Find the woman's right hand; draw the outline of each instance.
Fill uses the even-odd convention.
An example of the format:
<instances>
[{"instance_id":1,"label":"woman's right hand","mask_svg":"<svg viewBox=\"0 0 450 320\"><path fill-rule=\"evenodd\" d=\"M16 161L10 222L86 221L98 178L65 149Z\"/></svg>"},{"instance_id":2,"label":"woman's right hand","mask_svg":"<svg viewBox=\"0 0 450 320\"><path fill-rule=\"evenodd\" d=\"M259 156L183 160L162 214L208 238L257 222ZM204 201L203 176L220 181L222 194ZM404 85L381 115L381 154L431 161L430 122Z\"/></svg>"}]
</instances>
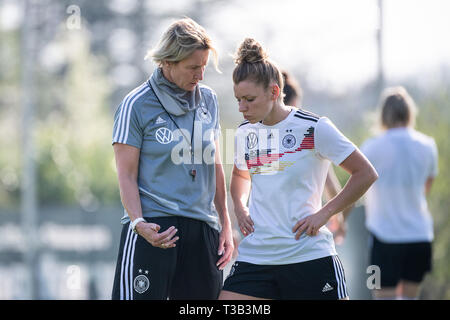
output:
<instances>
[{"instance_id":1,"label":"woman's right hand","mask_svg":"<svg viewBox=\"0 0 450 320\"><path fill-rule=\"evenodd\" d=\"M240 230L244 236L244 237L248 235L253 232L254 232L254 224L250 216L249 212L248 207L243 207L235 211L235 214L237 219Z\"/></svg>"},{"instance_id":2,"label":"woman's right hand","mask_svg":"<svg viewBox=\"0 0 450 320\"><path fill-rule=\"evenodd\" d=\"M140 222L136 225L136 229L139 235L149 242L152 246L161 248L166 249L175 247L176 246L175 242L180 238L178 236L174 237L174 236L178 230L173 226L169 227L165 232L159 233L160 227L159 225L152 223Z\"/></svg>"},{"instance_id":3,"label":"woman's right hand","mask_svg":"<svg viewBox=\"0 0 450 320\"><path fill-rule=\"evenodd\" d=\"M119 182L120 194L123 206L128 213L133 213L132 221L133 220L138 217L142 216L142 211L138 183L137 185L139 167L140 149L129 145L118 143L114 143L114 149L116 162ZM142 221L136 224L136 229L139 235L141 236L153 246L163 248L165 249L175 247L175 243L178 239L178 237L173 238L177 231L174 226L159 234L160 227L159 225Z\"/></svg>"}]
</instances>

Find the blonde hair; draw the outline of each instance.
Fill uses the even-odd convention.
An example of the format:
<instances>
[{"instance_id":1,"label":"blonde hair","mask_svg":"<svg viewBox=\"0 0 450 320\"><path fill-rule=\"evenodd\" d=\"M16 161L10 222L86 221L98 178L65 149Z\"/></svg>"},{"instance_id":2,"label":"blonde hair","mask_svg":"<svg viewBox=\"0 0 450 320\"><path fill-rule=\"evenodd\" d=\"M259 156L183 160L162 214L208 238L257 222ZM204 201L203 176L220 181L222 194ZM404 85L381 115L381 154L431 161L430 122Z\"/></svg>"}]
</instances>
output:
<instances>
[{"instance_id":1,"label":"blonde hair","mask_svg":"<svg viewBox=\"0 0 450 320\"><path fill-rule=\"evenodd\" d=\"M211 39L206 32L205 29L193 20L187 17L185 17L172 23L162 36L156 47L148 51L145 59L152 58L155 63L162 67L162 62L178 62L183 60L190 56L194 51L199 49L204 50L210 50L213 55L215 68L219 73L218 62L218 54L213 44Z\"/></svg>"},{"instance_id":2,"label":"blonde hair","mask_svg":"<svg viewBox=\"0 0 450 320\"><path fill-rule=\"evenodd\" d=\"M278 66L274 62L269 59L267 54L259 43L255 40L251 38L246 38L240 45L235 54L234 59L236 66L233 72L233 82L237 84L242 81L246 80L250 80L263 85L264 89L267 89L273 80L280 88L280 94L279 98L283 99L284 95L283 90L284 86L284 82L282 74Z\"/></svg>"},{"instance_id":3,"label":"blonde hair","mask_svg":"<svg viewBox=\"0 0 450 320\"><path fill-rule=\"evenodd\" d=\"M401 86L396 87L391 87L384 90L381 97L380 112L380 116L381 126L383 129L387 129L399 126L415 127L415 120L417 113L417 108L414 101L405 88Z\"/></svg>"}]
</instances>

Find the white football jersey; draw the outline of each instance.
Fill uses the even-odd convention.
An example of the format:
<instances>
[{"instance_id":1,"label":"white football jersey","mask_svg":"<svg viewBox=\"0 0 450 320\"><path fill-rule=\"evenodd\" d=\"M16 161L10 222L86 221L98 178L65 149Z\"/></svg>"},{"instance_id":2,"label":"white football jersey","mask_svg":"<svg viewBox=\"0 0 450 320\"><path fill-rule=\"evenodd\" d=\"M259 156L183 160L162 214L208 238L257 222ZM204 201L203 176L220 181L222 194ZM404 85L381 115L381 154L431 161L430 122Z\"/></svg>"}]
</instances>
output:
<instances>
[{"instance_id":1,"label":"white football jersey","mask_svg":"<svg viewBox=\"0 0 450 320\"><path fill-rule=\"evenodd\" d=\"M244 238L238 247L239 255L237 260L256 264L273 265L297 263L337 254L335 249L333 236L326 226L321 227L317 236L307 236L304 232L298 241L292 230L297 221L317 212L322 206L321 200L330 161L339 166L356 148L333 124L328 118L317 116L302 109L294 108L286 118L273 126L266 126L261 123L251 124L247 121L241 124L237 130L235 142L235 164L239 170L248 170L252 180L249 204L250 215L254 223L254 232Z\"/></svg>"},{"instance_id":2,"label":"white football jersey","mask_svg":"<svg viewBox=\"0 0 450 320\"><path fill-rule=\"evenodd\" d=\"M430 177L435 177L438 172L438 153L435 140L411 128L392 128L379 135L368 140L362 145L361 149L378 172L379 178L370 188L365 195L366 215L366 226L371 233L384 242L395 243L421 242L426 241L430 242L434 239L433 220L428 208L425 192L425 182Z\"/></svg>"}]
</instances>

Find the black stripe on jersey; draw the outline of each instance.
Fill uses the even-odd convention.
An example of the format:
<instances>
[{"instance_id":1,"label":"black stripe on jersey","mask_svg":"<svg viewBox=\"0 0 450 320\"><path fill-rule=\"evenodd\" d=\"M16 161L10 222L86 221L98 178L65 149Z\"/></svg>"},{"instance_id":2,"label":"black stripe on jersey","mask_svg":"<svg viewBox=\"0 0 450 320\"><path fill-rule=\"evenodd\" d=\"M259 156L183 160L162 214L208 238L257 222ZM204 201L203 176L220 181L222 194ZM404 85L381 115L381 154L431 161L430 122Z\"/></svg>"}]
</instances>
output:
<instances>
[{"instance_id":1,"label":"black stripe on jersey","mask_svg":"<svg viewBox=\"0 0 450 320\"><path fill-rule=\"evenodd\" d=\"M317 120L321 117L311 112L307 111L303 109L298 109L296 113L300 115L306 116L314 118L316 118Z\"/></svg>"},{"instance_id":2,"label":"black stripe on jersey","mask_svg":"<svg viewBox=\"0 0 450 320\"><path fill-rule=\"evenodd\" d=\"M239 127L240 127L249 123L249 121L245 121L238 126Z\"/></svg>"},{"instance_id":3,"label":"black stripe on jersey","mask_svg":"<svg viewBox=\"0 0 450 320\"><path fill-rule=\"evenodd\" d=\"M309 120L314 122L318 122L318 119L310 117L302 116L304 115L294 114L294 117L297 117L302 119Z\"/></svg>"}]
</instances>

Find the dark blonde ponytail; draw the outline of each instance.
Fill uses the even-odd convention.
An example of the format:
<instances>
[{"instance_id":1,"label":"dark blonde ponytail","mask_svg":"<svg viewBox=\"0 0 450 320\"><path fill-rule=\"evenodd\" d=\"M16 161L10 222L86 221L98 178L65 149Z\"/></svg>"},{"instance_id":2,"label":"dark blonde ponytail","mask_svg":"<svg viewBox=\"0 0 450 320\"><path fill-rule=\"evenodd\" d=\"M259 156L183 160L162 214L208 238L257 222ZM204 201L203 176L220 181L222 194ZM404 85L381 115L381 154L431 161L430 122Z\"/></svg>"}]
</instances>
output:
<instances>
[{"instance_id":1,"label":"dark blonde ponytail","mask_svg":"<svg viewBox=\"0 0 450 320\"><path fill-rule=\"evenodd\" d=\"M283 92L284 83L282 73L276 64L268 58L267 54L259 43L255 40L251 38L246 38L240 45L235 54L234 59L236 66L233 72L233 82L237 84L245 80L250 80L262 85L266 90L273 81L280 87L281 93ZM283 99L283 94L280 93L280 98Z\"/></svg>"}]
</instances>

